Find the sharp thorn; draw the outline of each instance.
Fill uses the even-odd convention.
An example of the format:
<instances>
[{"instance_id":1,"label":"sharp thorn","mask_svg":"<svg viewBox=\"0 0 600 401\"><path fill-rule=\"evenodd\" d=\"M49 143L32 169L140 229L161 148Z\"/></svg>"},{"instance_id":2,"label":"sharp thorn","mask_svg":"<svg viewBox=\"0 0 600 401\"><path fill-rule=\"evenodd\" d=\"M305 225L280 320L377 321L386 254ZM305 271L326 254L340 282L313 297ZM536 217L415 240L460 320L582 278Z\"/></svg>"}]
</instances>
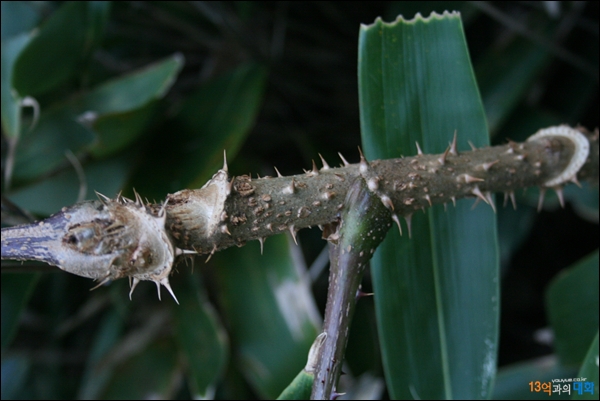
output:
<instances>
[{"instance_id":1,"label":"sharp thorn","mask_svg":"<svg viewBox=\"0 0 600 401\"><path fill-rule=\"evenodd\" d=\"M357 301L362 298L367 296L371 296L375 294L373 293L367 293L363 291L359 288L356 293L355 300L356 298L356 302Z\"/></svg>"},{"instance_id":2,"label":"sharp thorn","mask_svg":"<svg viewBox=\"0 0 600 401\"><path fill-rule=\"evenodd\" d=\"M496 209L494 200L492 195L490 191L486 191L485 194L485 196L488 201L488 203L491 207L492 208L494 213L496 213Z\"/></svg>"},{"instance_id":3,"label":"sharp thorn","mask_svg":"<svg viewBox=\"0 0 600 401\"><path fill-rule=\"evenodd\" d=\"M392 212L391 218L392 216L392 219L396 224L398 227L400 236L402 236L403 235L401 225L398 217L397 214L393 213Z\"/></svg>"},{"instance_id":4,"label":"sharp thorn","mask_svg":"<svg viewBox=\"0 0 600 401\"><path fill-rule=\"evenodd\" d=\"M289 230L291 234L296 245L298 245L297 239L296 236L296 231L294 226L293 224L289 226Z\"/></svg>"},{"instance_id":5,"label":"sharp thorn","mask_svg":"<svg viewBox=\"0 0 600 401\"><path fill-rule=\"evenodd\" d=\"M456 197L454 196L449 197L451 198L452 202L454 207L456 207Z\"/></svg>"},{"instance_id":6,"label":"sharp thorn","mask_svg":"<svg viewBox=\"0 0 600 401\"><path fill-rule=\"evenodd\" d=\"M179 303L171 287L167 276L160 281L160 282L168 291L179 306ZM160 290L159 293L160 295Z\"/></svg>"},{"instance_id":7,"label":"sharp thorn","mask_svg":"<svg viewBox=\"0 0 600 401\"><path fill-rule=\"evenodd\" d=\"M100 287L111 280L110 277L111 276L106 276L101 282L89 290L90 291L92 291Z\"/></svg>"},{"instance_id":8,"label":"sharp thorn","mask_svg":"<svg viewBox=\"0 0 600 401\"><path fill-rule=\"evenodd\" d=\"M580 182L578 180L576 174L569 180L572 182L580 188L582 188L582 186Z\"/></svg>"},{"instance_id":9,"label":"sharp thorn","mask_svg":"<svg viewBox=\"0 0 600 401\"><path fill-rule=\"evenodd\" d=\"M432 204L431 199L429 195L430 194L426 194L424 197L428 202L431 208Z\"/></svg>"},{"instance_id":10,"label":"sharp thorn","mask_svg":"<svg viewBox=\"0 0 600 401\"><path fill-rule=\"evenodd\" d=\"M423 153L418 142L419 141L415 141L417 149L417 154L418 156L423 155Z\"/></svg>"},{"instance_id":11,"label":"sharp thorn","mask_svg":"<svg viewBox=\"0 0 600 401\"><path fill-rule=\"evenodd\" d=\"M454 133L453 140L450 146L450 154L456 156L458 155L457 146L457 130L455 130Z\"/></svg>"},{"instance_id":12,"label":"sharp thorn","mask_svg":"<svg viewBox=\"0 0 600 401\"><path fill-rule=\"evenodd\" d=\"M486 198L481 191L477 185L471 190L471 192L472 194L476 196L476 197L489 204L488 200Z\"/></svg>"},{"instance_id":13,"label":"sharp thorn","mask_svg":"<svg viewBox=\"0 0 600 401\"><path fill-rule=\"evenodd\" d=\"M215 245L214 243L213 248L210 253L205 262L205 263L209 263L208 262L216 251L217 249L216 243Z\"/></svg>"},{"instance_id":14,"label":"sharp thorn","mask_svg":"<svg viewBox=\"0 0 600 401\"><path fill-rule=\"evenodd\" d=\"M223 153L224 157L224 161L222 170L226 172L228 172L228 168L226 155L226 151L225 148Z\"/></svg>"},{"instance_id":15,"label":"sharp thorn","mask_svg":"<svg viewBox=\"0 0 600 401\"><path fill-rule=\"evenodd\" d=\"M330 169L330 167L321 154L319 152L319 156L321 160L323 165L322 170L326 170Z\"/></svg>"},{"instance_id":16,"label":"sharp thorn","mask_svg":"<svg viewBox=\"0 0 600 401\"><path fill-rule=\"evenodd\" d=\"M319 174L319 170L318 170L315 162L313 158L312 163L312 172L311 170L312 175L317 175Z\"/></svg>"},{"instance_id":17,"label":"sharp thorn","mask_svg":"<svg viewBox=\"0 0 600 401\"><path fill-rule=\"evenodd\" d=\"M291 183L282 190L282 193L287 194L294 194L296 190L295 180L292 176L292 180Z\"/></svg>"},{"instance_id":18,"label":"sharp thorn","mask_svg":"<svg viewBox=\"0 0 600 401\"><path fill-rule=\"evenodd\" d=\"M276 167L274 165L275 172L276 170L277 175L279 178L283 177Z\"/></svg>"},{"instance_id":19,"label":"sharp thorn","mask_svg":"<svg viewBox=\"0 0 600 401\"><path fill-rule=\"evenodd\" d=\"M504 196L503 207L506 207L507 202L510 197L511 201L514 210L518 209L517 208L516 204L516 200L514 191L508 191L504 193Z\"/></svg>"},{"instance_id":20,"label":"sharp thorn","mask_svg":"<svg viewBox=\"0 0 600 401\"><path fill-rule=\"evenodd\" d=\"M404 216L408 228L408 232L409 238L410 240L412 236L411 233L411 229L412 213Z\"/></svg>"},{"instance_id":21,"label":"sharp thorn","mask_svg":"<svg viewBox=\"0 0 600 401\"><path fill-rule=\"evenodd\" d=\"M473 143L469 140L468 143L470 146L472 151L478 150L477 149Z\"/></svg>"},{"instance_id":22,"label":"sharp thorn","mask_svg":"<svg viewBox=\"0 0 600 401\"><path fill-rule=\"evenodd\" d=\"M484 179L476 177L474 177L468 174L462 174L458 176L457 180L460 182L461 180L467 184L475 182L481 182L485 181Z\"/></svg>"},{"instance_id":23,"label":"sharp thorn","mask_svg":"<svg viewBox=\"0 0 600 401\"><path fill-rule=\"evenodd\" d=\"M385 195L382 195L380 198L384 206L392 211L394 211L394 207L393 203L389 197Z\"/></svg>"},{"instance_id":24,"label":"sharp thorn","mask_svg":"<svg viewBox=\"0 0 600 401\"><path fill-rule=\"evenodd\" d=\"M231 236L231 234L226 224L222 224L224 225L221 225L220 230L221 232L230 236Z\"/></svg>"},{"instance_id":25,"label":"sharp thorn","mask_svg":"<svg viewBox=\"0 0 600 401\"><path fill-rule=\"evenodd\" d=\"M340 152L338 152L338 154L344 164L344 166L346 166L350 165Z\"/></svg>"},{"instance_id":26,"label":"sharp thorn","mask_svg":"<svg viewBox=\"0 0 600 401\"><path fill-rule=\"evenodd\" d=\"M131 281L131 275L130 277L130 290L129 294L130 302L132 299L132 295L137 285L140 281L138 278L134 278ZM132 283L133 280L133 284Z\"/></svg>"},{"instance_id":27,"label":"sharp thorn","mask_svg":"<svg viewBox=\"0 0 600 401\"><path fill-rule=\"evenodd\" d=\"M553 187L559 201L560 206L564 209L565 205L564 199L564 195L563 190L561 186L555 186L557 187Z\"/></svg>"},{"instance_id":28,"label":"sharp thorn","mask_svg":"<svg viewBox=\"0 0 600 401\"><path fill-rule=\"evenodd\" d=\"M158 298L160 302L161 301L161 297L160 282L158 281L154 281L157 287Z\"/></svg>"},{"instance_id":29,"label":"sharp thorn","mask_svg":"<svg viewBox=\"0 0 600 401\"><path fill-rule=\"evenodd\" d=\"M261 255L263 255L263 250L264 242L265 238L263 237L259 237L258 239L260 243Z\"/></svg>"},{"instance_id":30,"label":"sharp thorn","mask_svg":"<svg viewBox=\"0 0 600 401\"><path fill-rule=\"evenodd\" d=\"M197 254L197 251L193 250L186 250L179 248L175 248L175 252L176 256L184 255L189 254Z\"/></svg>"},{"instance_id":31,"label":"sharp thorn","mask_svg":"<svg viewBox=\"0 0 600 401\"><path fill-rule=\"evenodd\" d=\"M141 197L138 192L137 192L134 187L133 191L134 191L135 202L137 206L143 209L145 209L143 201L141 198Z\"/></svg>"},{"instance_id":32,"label":"sharp thorn","mask_svg":"<svg viewBox=\"0 0 600 401\"><path fill-rule=\"evenodd\" d=\"M360 163L359 171L362 173L366 173L368 170L368 163L364 156L360 147L359 145L358 149L360 156L360 160L359 165Z\"/></svg>"},{"instance_id":33,"label":"sharp thorn","mask_svg":"<svg viewBox=\"0 0 600 401\"><path fill-rule=\"evenodd\" d=\"M485 163L481 164L481 168L485 171L487 172L493 165L499 162L499 160L495 160L495 161L487 163Z\"/></svg>"},{"instance_id":34,"label":"sharp thorn","mask_svg":"<svg viewBox=\"0 0 600 401\"><path fill-rule=\"evenodd\" d=\"M111 202L111 199L106 196L102 194L97 191L95 191L96 194L99 199L104 205L109 205L107 204Z\"/></svg>"},{"instance_id":35,"label":"sharp thorn","mask_svg":"<svg viewBox=\"0 0 600 401\"><path fill-rule=\"evenodd\" d=\"M450 146L448 146L446 150L444 152L438 159L440 165L445 165L446 159L447 156L450 150Z\"/></svg>"},{"instance_id":36,"label":"sharp thorn","mask_svg":"<svg viewBox=\"0 0 600 401\"><path fill-rule=\"evenodd\" d=\"M537 210L539 212L542 210L543 206L544 199L546 191L546 188L544 187L540 187Z\"/></svg>"},{"instance_id":37,"label":"sharp thorn","mask_svg":"<svg viewBox=\"0 0 600 401\"><path fill-rule=\"evenodd\" d=\"M470 210L474 210L480 202L480 199L478 198L476 198L475 201L472 206Z\"/></svg>"}]
</instances>

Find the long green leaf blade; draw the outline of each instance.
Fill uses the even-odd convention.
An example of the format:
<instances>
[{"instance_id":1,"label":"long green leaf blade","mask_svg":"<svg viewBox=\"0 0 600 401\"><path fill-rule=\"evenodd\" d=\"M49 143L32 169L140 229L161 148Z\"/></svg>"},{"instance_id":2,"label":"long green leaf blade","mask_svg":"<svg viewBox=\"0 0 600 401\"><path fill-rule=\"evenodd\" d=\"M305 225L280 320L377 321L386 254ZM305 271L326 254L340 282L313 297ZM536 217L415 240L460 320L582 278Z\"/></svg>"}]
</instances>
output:
<instances>
[{"instance_id":1,"label":"long green leaf blade","mask_svg":"<svg viewBox=\"0 0 600 401\"><path fill-rule=\"evenodd\" d=\"M441 206L432 207L425 216L417 215L412 220L412 240L392 232L375 254L372 263L376 309L388 389L392 398L489 398L495 373L498 318L498 266L495 217L490 209L481 207L471 211L471 202L463 201L445 211ZM416 140L426 153L441 153L448 145L454 131L459 134L459 152L468 139L478 147L489 143L483 108L473 75L460 20L458 14L433 15L426 20L419 16L411 21L399 20L389 25L378 19L373 25L361 27L359 46L359 85L363 147L368 158L389 158L416 153Z\"/></svg>"}]
</instances>

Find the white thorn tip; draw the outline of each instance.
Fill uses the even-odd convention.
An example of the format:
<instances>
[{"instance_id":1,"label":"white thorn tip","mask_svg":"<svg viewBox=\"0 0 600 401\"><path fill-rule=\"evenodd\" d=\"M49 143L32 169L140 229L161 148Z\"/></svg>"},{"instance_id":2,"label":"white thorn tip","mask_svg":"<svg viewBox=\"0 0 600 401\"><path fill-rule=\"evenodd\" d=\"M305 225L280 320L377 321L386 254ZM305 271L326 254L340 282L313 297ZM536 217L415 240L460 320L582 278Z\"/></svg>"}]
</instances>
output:
<instances>
[{"instance_id":1,"label":"white thorn tip","mask_svg":"<svg viewBox=\"0 0 600 401\"><path fill-rule=\"evenodd\" d=\"M169 281L167 277L164 277L160 282L168 291L179 306L179 303L170 285ZM160 291L159 289L159 293L160 295Z\"/></svg>"},{"instance_id":2,"label":"white thorn tip","mask_svg":"<svg viewBox=\"0 0 600 401\"><path fill-rule=\"evenodd\" d=\"M313 158L312 163L312 169L311 174L313 175L317 175L319 174L319 170L318 170L315 162Z\"/></svg>"},{"instance_id":3,"label":"white thorn tip","mask_svg":"<svg viewBox=\"0 0 600 401\"><path fill-rule=\"evenodd\" d=\"M492 195L490 191L486 191L485 194L485 196L494 213L496 213L496 209L494 200Z\"/></svg>"},{"instance_id":4,"label":"white thorn tip","mask_svg":"<svg viewBox=\"0 0 600 401\"><path fill-rule=\"evenodd\" d=\"M403 235L401 225L398 216L394 213L393 212L391 216L392 218L392 219L396 224L398 227L400 236L402 236Z\"/></svg>"},{"instance_id":5,"label":"white thorn tip","mask_svg":"<svg viewBox=\"0 0 600 401\"><path fill-rule=\"evenodd\" d=\"M130 290L129 294L130 302L132 299L132 295L137 285L140 281L138 278L133 278L132 280L130 276Z\"/></svg>"},{"instance_id":6,"label":"white thorn tip","mask_svg":"<svg viewBox=\"0 0 600 401\"><path fill-rule=\"evenodd\" d=\"M455 130L454 133L453 140L450 146L450 154L456 156L458 155L457 146L457 130Z\"/></svg>"},{"instance_id":7,"label":"white thorn tip","mask_svg":"<svg viewBox=\"0 0 600 401\"><path fill-rule=\"evenodd\" d=\"M539 212L542 210L545 196L546 190L546 188L544 187L540 187L537 210Z\"/></svg>"},{"instance_id":8,"label":"white thorn tip","mask_svg":"<svg viewBox=\"0 0 600 401\"><path fill-rule=\"evenodd\" d=\"M471 191L472 194L476 196L476 197L489 204L489 202L486 198L481 191L478 186L475 186Z\"/></svg>"},{"instance_id":9,"label":"white thorn tip","mask_svg":"<svg viewBox=\"0 0 600 401\"><path fill-rule=\"evenodd\" d=\"M476 177L474 177L468 174L462 174L457 177L457 181L460 182L464 182L468 184L470 183L477 182L481 182L485 181L484 179Z\"/></svg>"},{"instance_id":10,"label":"white thorn tip","mask_svg":"<svg viewBox=\"0 0 600 401\"><path fill-rule=\"evenodd\" d=\"M558 187L553 187L559 201L560 206L564 209L565 205L564 196L563 190L561 186L556 186Z\"/></svg>"},{"instance_id":11,"label":"white thorn tip","mask_svg":"<svg viewBox=\"0 0 600 401\"><path fill-rule=\"evenodd\" d=\"M228 168L226 154L226 150L224 149L223 153L224 161L222 170L226 172L226 173L228 172Z\"/></svg>"},{"instance_id":12,"label":"white thorn tip","mask_svg":"<svg viewBox=\"0 0 600 401\"><path fill-rule=\"evenodd\" d=\"M405 216L404 217L408 228L408 232L409 238L410 240L412 236L411 231L412 213Z\"/></svg>"},{"instance_id":13,"label":"white thorn tip","mask_svg":"<svg viewBox=\"0 0 600 401\"><path fill-rule=\"evenodd\" d=\"M423 155L423 153L418 142L419 141L415 141L417 150L417 155Z\"/></svg>"},{"instance_id":14,"label":"white thorn tip","mask_svg":"<svg viewBox=\"0 0 600 401\"><path fill-rule=\"evenodd\" d=\"M338 154L344 164L344 166L346 166L350 165L340 152L338 152Z\"/></svg>"},{"instance_id":15,"label":"white thorn tip","mask_svg":"<svg viewBox=\"0 0 600 401\"><path fill-rule=\"evenodd\" d=\"M259 237L258 239L260 243L260 247L261 255L263 255L263 250L265 238L263 237Z\"/></svg>"},{"instance_id":16,"label":"white thorn tip","mask_svg":"<svg viewBox=\"0 0 600 401\"><path fill-rule=\"evenodd\" d=\"M438 161L440 164L441 165L445 165L446 159L448 154L450 150L450 146L448 146L448 147L444 152L438 159Z\"/></svg>"},{"instance_id":17,"label":"white thorn tip","mask_svg":"<svg viewBox=\"0 0 600 401\"><path fill-rule=\"evenodd\" d=\"M392 211L394 211L394 207L393 203L389 197L385 195L382 195L380 198L384 206L388 209Z\"/></svg>"},{"instance_id":18,"label":"white thorn tip","mask_svg":"<svg viewBox=\"0 0 600 401\"><path fill-rule=\"evenodd\" d=\"M322 162L323 168L322 166L322 170L326 170L330 169L330 167L321 154L319 154L319 156Z\"/></svg>"},{"instance_id":19,"label":"white thorn tip","mask_svg":"<svg viewBox=\"0 0 600 401\"><path fill-rule=\"evenodd\" d=\"M283 176L274 165L274 168L277 174L278 178L284 177Z\"/></svg>"},{"instance_id":20,"label":"white thorn tip","mask_svg":"<svg viewBox=\"0 0 600 401\"><path fill-rule=\"evenodd\" d=\"M112 200L106 196L102 194L97 191L95 191L96 194L100 201L105 205L106 205Z\"/></svg>"},{"instance_id":21,"label":"white thorn tip","mask_svg":"<svg viewBox=\"0 0 600 401\"><path fill-rule=\"evenodd\" d=\"M504 193L504 199L503 206L505 207L509 198L510 198L513 208L515 211L517 209L516 200L514 191L508 191Z\"/></svg>"},{"instance_id":22,"label":"white thorn tip","mask_svg":"<svg viewBox=\"0 0 600 401\"><path fill-rule=\"evenodd\" d=\"M296 245L298 245L297 239L296 236L296 231L294 226L293 224L289 226L289 230L291 234Z\"/></svg>"}]
</instances>

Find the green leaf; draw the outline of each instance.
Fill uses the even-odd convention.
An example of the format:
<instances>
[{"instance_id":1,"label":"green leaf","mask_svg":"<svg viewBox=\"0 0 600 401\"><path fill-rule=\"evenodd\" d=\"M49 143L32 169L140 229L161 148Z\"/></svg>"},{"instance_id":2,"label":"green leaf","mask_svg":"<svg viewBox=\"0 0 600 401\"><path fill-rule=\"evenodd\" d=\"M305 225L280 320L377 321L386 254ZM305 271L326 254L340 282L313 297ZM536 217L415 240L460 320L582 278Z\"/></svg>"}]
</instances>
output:
<instances>
[{"instance_id":1,"label":"green leaf","mask_svg":"<svg viewBox=\"0 0 600 401\"><path fill-rule=\"evenodd\" d=\"M29 31L36 25L39 17L33 5L28 2L21 2L17 1L13 2L9 1L3 1L1 4L1 24L0 22L2 45L3 49L6 40L12 37Z\"/></svg>"},{"instance_id":2,"label":"green leaf","mask_svg":"<svg viewBox=\"0 0 600 401\"><path fill-rule=\"evenodd\" d=\"M490 131L494 132L522 100L530 88L539 77L541 70L546 66L550 59L548 51L544 48L523 37L518 36L507 46L493 47L475 67L478 82L483 98Z\"/></svg>"},{"instance_id":3,"label":"green leaf","mask_svg":"<svg viewBox=\"0 0 600 401\"><path fill-rule=\"evenodd\" d=\"M37 96L57 87L70 78L78 73L82 62L82 56L86 43L86 30L88 2L66 2L44 22L41 28L36 32L26 48L21 52L16 62L13 76L12 85L21 96Z\"/></svg>"},{"instance_id":4,"label":"green leaf","mask_svg":"<svg viewBox=\"0 0 600 401\"><path fill-rule=\"evenodd\" d=\"M598 399L599 387L600 382L599 377L598 357L599 353L599 335L597 331L595 337L591 344L585 357L579 373L579 378L586 378L587 383L583 383L582 390L589 389L587 390L593 389L593 391L579 392L573 394L571 399L588 399L593 400Z\"/></svg>"},{"instance_id":5,"label":"green leaf","mask_svg":"<svg viewBox=\"0 0 600 401\"><path fill-rule=\"evenodd\" d=\"M172 381L177 373L177 348L169 338L151 343L148 347L119 366L116 370L102 397L108 399L146 399L152 397L171 398Z\"/></svg>"},{"instance_id":6,"label":"green leaf","mask_svg":"<svg viewBox=\"0 0 600 401\"><path fill-rule=\"evenodd\" d=\"M39 122L33 131L24 134L20 145L17 149L15 168L15 179L30 180L47 173L66 163L65 151L70 150L76 154L89 149L95 156L106 156L126 147L142 134L155 114L156 107L152 102L163 96L172 85L183 65L183 58L176 54L171 57L107 82L80 96L75 96L68 101L42 112ZM82 123L82 118L87 115L91 115L91 124Z\"/></svg>"},{"instance_id":7,"label":"green leaf","mask_svg":"<svg viewBox=\"0 0 600 401\"><path fill-rule=\"evenodd\" d=\"M183 67L184 59L181 54L177 53L172 56L122 76L115 78L96 87L73 104L74 112L79 113L91 111L99 115L128 112L142 107L152 100L161 98L170 89L178 74Z\"/></svg>"},{"instance_id":8,"label":"green leaf","mask_svg":"<svg viewBox=\"0 0 600 401\"><path fill-rule=\"evenodd\" d=\"M500 400L515 400L548 399L548 393L540 391L532 391L530 384L535 382L546 383L551 382L553 379L577 377L577 370L571 367L566 367L560 364L557 358L553 355L544 357L506 366L499 369L493 394L493 399ZM554 393L552 399L558 398L567 399L568 395L561 397Z\"/></svg>"},{"instance_id":9,"label":"green leaf","mask_svg":"<svg viewBox=\"0 0 600 401\"><path fill-rule=\"evenodd\" d=\"M202 85L184 101L180 112L169 126L169 132L161 134L155 137L139 170L132 180L136 188L146 196L160 198L164 197L166 191L174 192L183 188L199 188L223 165L223 151L227 151L227 158L231 162L243 144L246 137L250 132L259 113L267 78L267 70L261 65L252 63L242 65L230 72ZM155 163L158 158L164 163Z\"/></svg>"},{"instance_id":10,"label":"green leaf","mask_svg":"<svg viewBox=\"0 0 600 401\"><path fill-rule=\"evenodd\" d=\"M282 235L269 237L264 246L264 255L261 256L259 243L255 242L239 249L231 248L214 255L215 273L217 277L220 306L227 320L232 342L233 353L237 358L240 369L257 393L264 398L275 399L305 365L307 353L320 328L320 319L305 275L301 275L294 265L287 236Z\"/></svg>"},{"instance_id":11,"label":"green leaf","mask_svg":"<svg viewBox=\"0 0 600 401\"><path fill-rule=\"evenodd\" d=\"M546 301L549 320L555 334L555 348L563 365L580 364L588 351L589 345L598 331L599 317L599 276L598 271L599 253L596 251L556 277L549 286L546 293Z\"/></svg>"},{"instance_id":12,"label":"green leaf","mask_svg":"<svg viewBox=\"0 0 600 401\"><path fill-rule=\"evenodd\" d=\"M189 377L193 398L208 398L211 387L213 391L216 386L216 382L224 373L229 351L227 335L219 321L213 307L208 303L204 288L197 283L196 276L192 276L178 281L177 290L177 295L180 301L180 305L173 305L174 321L176 340L189 370Z\"/></svg>"},{"instance_id":13,"label":"green leaf","mask_svg":"<svg viewBox=\"0 0 600 401\"><path fill-rule=\"evenodd\" d=\"M32 180L53 170L62 164L69 163L64 153L69 150L76 154L93 143L95 136L91 130L78 122L77 117L71 110L61 107L41 114L38 124L32 131L23 133L16 151L14 175L15 179L26 180Z\"/></svg>"},{"instance_id":14,"label":"green leaf","mask_svg":"<svg viewBox=\"0 0 600 401\"><path fill-rule=\"evenodd\" d=\"M110 378L115 368L114 363L106 363L106 359L110 359L110 353L118 343L123 331L126 319L115 309L111 309L103 317L95 334L92 347L82 377L77 399L98 399L103 390Z\"/></svg>"},{"instance_id":15,"label":"green leaf","mask_svg":"<svg viewBox=\"0 0 600 401\"><path fill-rule=\"evenodd\" d=\"M20 274L3 274L1 284L1 314L2 318L1 325L1 345L3 350L9 345L17 330L21 314L27 303L40 276L40 273L28 274L18 273Z\"/></svg>"},{"instance_id":16,"label":"green leaf","mask_svg":"<svg viewBox=\"0 0 600 401\"><path fill-rule=\"evenodd\" d=\"M1 116L3 133L10 139L18 138L21 132L21 104L22 98L12 90L13 88L11 83L14 69L14 64L21 51L28 43L31 37L27 34L21 34L2 42L1 53ZM5 3L2 3L3 8Z\"/></svg>"},{"instance_id":17,"label":"green leaf","mask_svg":"<svg viewBox=\"0 0 600 401\"><path fill-rule=\"evenodd\" d=\"M187 132L195 137L196 142L200 142L201 146L197 144L186 157L187 165L197 164L197 168L189 168L191 181L188 187L201 187L222 164L222 153L224 149L232 160L241 147L245 138L253 126L261 105L267 77L267 71L263 66L256 64L247 64L241 66L231 73L217 79L202 87L186 101L179 117L185 126Z\"/></svg>"},{"instance_id":18,"label":"green leaf","mask_svg":"<svg viewBox=\"0 0 600 401\"><path fill-rule=\"evenodd\" d=\"M27 211L43 216L53 214L62 207L76 202L82 185L73 166L64 170L57 174L28 186L10 192L9 196L11 200ZM97 199L94 190L112 197L118 193L124 186L126 179L132 168L133 160L132 153L109 160L87 162L83 168L85 177L84 182L86 189L83 199Z\"/></svg>"},{"instance_id":19,"label":"green leaf","mask_svg":"<svg viewBox=\"0 0 600 401\"><path fill-rule=\"evenodd\" d=\"M416 215L412 220L412 240L392 231L375 254L372 263L373 282L384 366L389 391L392 398L489 398L495 374L499 307L498 264L495 218L490 208L481 206L471 211L471 201L463 201L445 211L440 205L430 208L426 216ZM363 145L368 158L393 158L416 153L415 141L419 141L425 153L442 153L456 130L459 135L459 152L468 139L478 147L489 144L484 112L473 75L459 15L445 13L424 19L419 15L412 21L397 20L389 25L378 19L374 24L361 27L359 43L359 92Z\"/></svg>"},{"instance_id":20,"label":"green leaf","mask_svg":"<svg viewBox=\"0 0 600 401\"><path fill-rule=\"evenodd\" d=\"M184 59L181 54L177 53L172 56L125 75L106 82L93 89L82 97L70 102L68 106L73 108L74 112L80 115L84 113L93 113L94 117L93 126L94 132L98 134L98 140L90 149L94 156L103 157L125 148L142 134L147 127L148 123L157 111L155 106L152 102L163 97L172 86L184 64Z\"/></svg>"}]
</instances>

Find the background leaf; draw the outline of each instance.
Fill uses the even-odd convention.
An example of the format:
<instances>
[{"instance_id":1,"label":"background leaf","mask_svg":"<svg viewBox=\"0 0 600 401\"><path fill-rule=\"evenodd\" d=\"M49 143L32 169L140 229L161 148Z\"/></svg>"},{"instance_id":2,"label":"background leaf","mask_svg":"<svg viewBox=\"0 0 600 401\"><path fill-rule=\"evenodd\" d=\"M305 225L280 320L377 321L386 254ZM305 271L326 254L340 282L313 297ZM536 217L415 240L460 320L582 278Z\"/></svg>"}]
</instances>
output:
<instances>
[{"instance_id":1,"label":"background leaf","mask_svg":"<svg viewBox=\"0 0 600 401\"><path fill-rule=\"evenodd\" d=\"M592 254L559 275L547 289L546 298L549 320L554 330L556 352L560 358L564 365L581 364L589 349L590 345L598 331L599 299L599 278L598 274L599 256L597 251Z\"/></svg>"},{"instance_id":2,"label":"background leaf","mask_svg":"<svg viewBox=\"0 0 600 401\"><path fill-rule=\"evenodd\" d=\"M372 264L378 325L388 388L393 398L484 398L489 396L494 379L497 342L499 293L495 218L489 209L468 210L471 206L463 201L447 211L438 206L428 210L428 219L416 215L412 222L412 240L401 238L395 232L385 240L374 256ZM387 158L416 153L414 142L418 139L426 153L442 153L455 129L462 141L471 140L477 147L488 143L485 119L470 64L458 15L445 14L424 20L419 16L407 22L400 18L395 23L387 24L378 19L372 26L362 26L359 45L359 81L363 142L367 158Z\"/></svg>"},{"instance_id":3,"label":"background leaf","mask_svg":"<svg viewBox=\"0 0 600 401\"><path fill-rule=\"evenodd\" d=\"M260 248L258 242L239 249L229 249L214 256L217 268L215 272L219 290L219 298L228 323L236 356L239 361L239 368L258 394L266 398L276 398L305 365L308 351L320 328L320 319L307 285L306 277L293 260L288 238L282 235L269 238L264 245L264 255L260 256Z\"/></svg>"}]
</instances>

